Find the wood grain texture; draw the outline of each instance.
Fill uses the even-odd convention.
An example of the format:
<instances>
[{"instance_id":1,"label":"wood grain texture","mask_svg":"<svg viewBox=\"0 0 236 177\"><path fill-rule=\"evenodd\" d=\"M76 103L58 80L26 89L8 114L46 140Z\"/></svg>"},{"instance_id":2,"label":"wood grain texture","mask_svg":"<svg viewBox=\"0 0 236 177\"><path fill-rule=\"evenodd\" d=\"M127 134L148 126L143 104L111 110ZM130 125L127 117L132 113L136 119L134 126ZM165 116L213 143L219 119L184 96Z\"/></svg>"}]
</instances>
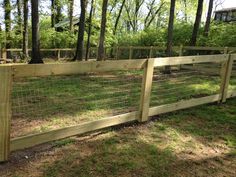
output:
<instances>
[{"instance_id":1,"label":"wood grain texture","mask_svg":"<svg viewBox=\"0 0 236 177\"><path fill-rule=\"evenodd\" d=\"M6 67L8 66L4 67L0 67L0 162L5 161L7 161L9 156L10 150L10 143L9 145L10 139L10 133L11 113L11 102L12 78L12 72L11 67Z\"/></svg>"},{"instance_id":2,"label":"wood grain texture","mask_svg":"<svg viewBox=\"0 0 236 177\"><path fill-rule=\"evenodd\" d=\"M12 139L11 142L11 151L28 148L37 145L48 142L65 138L85 133L113 126L118 125L129 122L134 121L138 119L138 112L131 112L129 113L120 115L99 120L81 124L64 128L42 133L26 136Z\"/></svg>"},{"instance_id":3,"label":"wood grain texture","mask_svg":"<svg viewBox=\"0 0 236 177\"><path fill-rule=\"evenodd\" d=\"M144 72L142 84L142 89L141 93L140 106L139 110L140 112L140 117L139 121L142 122L147 121L148 119L149 110L150 100L152 85L153 76L154 66L154 59L148 59L147 62L146 66L144 70Z\"/></svg>"},{"instance_id":4,"label":"wood grain texture","mask_svg":"<svg viewBox=\"0 0 236 177\"><path fill-rule=\"evenodd\" d=\"M155 107L150 108L149 111L149 116L159 115L161 114L175 111L192 107L200 105L214 102L218 101L221 95L219 94L215 94L217 95L206 96L208 97L196 98L184 101L182 101L170 104L163 105Z\"/></svg>"}]
</instances>

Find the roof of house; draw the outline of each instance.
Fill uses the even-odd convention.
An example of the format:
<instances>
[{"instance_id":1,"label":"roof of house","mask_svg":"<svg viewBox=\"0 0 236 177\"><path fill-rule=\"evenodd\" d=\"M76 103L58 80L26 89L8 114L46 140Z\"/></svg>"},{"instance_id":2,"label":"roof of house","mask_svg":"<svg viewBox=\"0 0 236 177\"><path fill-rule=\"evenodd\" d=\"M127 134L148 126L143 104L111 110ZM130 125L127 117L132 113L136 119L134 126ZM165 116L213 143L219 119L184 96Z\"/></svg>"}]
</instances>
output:
<instances>
[{"instance_id":1,"label":"roof of house","mask_svg":"<svg viewBox=\"0 0 236 177\"><path fill-rule=\"evenodd\" d=\"M214 11L216 12L220 12L231 11L236 11L236 7L232 7L230 8L225 8L218 10Z\"/></svg>"},{"instance_id":2,"label":"roof of house","mask_svg":"<svg viewBox=\"0 0 236 177\"><path fill-rule=\"evenodd\" d=\"M70 25L70 21L67 17L67 19L65 19L60 22L56 24L55 25L56 28L61 27L66 27ZM72 21L73 25L77 25L79 22L79 18L77 17L73 17L73 23Z\"/></svg>"}]
</instances>

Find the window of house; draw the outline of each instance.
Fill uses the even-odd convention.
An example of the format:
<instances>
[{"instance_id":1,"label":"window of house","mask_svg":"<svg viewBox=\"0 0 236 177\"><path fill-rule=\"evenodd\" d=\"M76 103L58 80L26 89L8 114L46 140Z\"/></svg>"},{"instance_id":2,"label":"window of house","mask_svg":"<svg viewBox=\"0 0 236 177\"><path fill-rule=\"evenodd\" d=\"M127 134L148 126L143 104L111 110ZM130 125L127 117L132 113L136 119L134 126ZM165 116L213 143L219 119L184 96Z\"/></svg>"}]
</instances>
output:
<instances>
[{"instance_id":1,"label":"window of house","mask_svg":"<svg viewBox=\"0 0 236 177\"><path fill-rule=\"evenodd\" d=\"M216 13L215 18L216 21L220 21L221 19L221 14L220 13Z\"/></svg>"},{"instance_id":2,"label":"window of house","mask_svg":"<svg viewBox=\"0 0 236 177\"><path fill-rule=\"evenodd\" d=\"M227 12L223 12L225 13L222 13L222 20L223 22L227 21Z\"/></svg>"}]
</instances>

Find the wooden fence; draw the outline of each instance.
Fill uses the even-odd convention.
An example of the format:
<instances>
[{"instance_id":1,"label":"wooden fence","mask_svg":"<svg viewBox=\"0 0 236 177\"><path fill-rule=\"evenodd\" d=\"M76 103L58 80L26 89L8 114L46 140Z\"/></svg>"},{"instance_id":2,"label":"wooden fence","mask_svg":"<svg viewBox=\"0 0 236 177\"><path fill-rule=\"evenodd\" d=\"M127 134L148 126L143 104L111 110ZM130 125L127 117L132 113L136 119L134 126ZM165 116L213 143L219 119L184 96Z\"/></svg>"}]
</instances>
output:
<instances>
[{"instance_id":1,"label":"wooden fence","mask_svg":"<svg viewBox=\"0 0 236 177\"><path fill-rule=\"evenodd\" d=\"M161 58L155 58L135 60L127 60L105 61L98 62L94 61L77 62L61 64L39 64L35 65L19 64L4 64L0 66L0 78L1 82L0 87L0 124L0 161L7 161L9 157L10 152L34 146L40 144L77 135L129 122L136 121L143 122L148 121L149 117L178 110L213 102L225 102L227 98L236 97L236 90L229 89L230 77L232 73L233 64L236 60L236 54L224 54L222 55L196 56ZM124 71L135 70L143 70L141 96L139 104L139 109L128 113L106 118L99 120L59 129L27 136L18 137L10 139L11 121L11 101L12 85L15 79L21 78L32 77L54 76L61 75L71 75L88 73L93 72L103 72L120 70ZM174 103L150 107L150 97L152 92L152 88L154 73L154 69L158 67L199 64L200 63L217 63L221 65L221 78L219 83L220 91L216 94L206 96L202 96L199 98L192 98L187 100L174 102Z\"/></svg>"},{"instance_id":2,"label":"wooden fence","mask_svg":"<svg viewBox=\"0 0 236 177\"><path fill-rule=\"evenodd\" d=\"M107 47L106 46L105 51L107 58L108 59L127 59L148 58L159 57L165 54L166 47L162 46L116 46L114 47ZM175 55L180 56L184 56L186 53L188 56L190 51L193 52L195 51L194 55L200 55L201 53L206 54L205 52L216 52L224 54L236 53L236 47L213 47L191 46L174 46L173 49ZM64 58L65 59L71 59L75 51L75 49L71 48L57 48L53 49L41 49L41 53L43 54L50 53L51 57L56 59L59 60ZM17 57L19 58L22 51L22 49L1 49L0 56L0 61L5 62L10 62L12 59L7 58L7 52L16 53L18 53L16 59ZM97 56L97 47L93 47L89 48L89 58L96 58ZM66 54L62 54L65 53L70 53L70 55ZM27 51L31 52L31 48ZM43 58L48 58L47 56ZM162 51L162 53L159 52Z\"/></svg>"}]
</instances>

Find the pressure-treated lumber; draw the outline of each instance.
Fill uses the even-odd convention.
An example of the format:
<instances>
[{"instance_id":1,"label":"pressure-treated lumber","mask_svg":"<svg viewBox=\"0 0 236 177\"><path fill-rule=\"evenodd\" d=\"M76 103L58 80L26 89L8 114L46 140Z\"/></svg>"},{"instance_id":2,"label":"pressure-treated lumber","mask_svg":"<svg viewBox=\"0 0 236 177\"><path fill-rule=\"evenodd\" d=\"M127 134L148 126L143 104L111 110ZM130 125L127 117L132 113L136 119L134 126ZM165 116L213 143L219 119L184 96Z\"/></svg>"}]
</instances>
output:
<instances>
[{"instance_id":1,"label":"pressure-treated lumber","mask_svg":"<svg viewBox=\"0 0 236 177\"><path fill-rule=\"evenodd\" d=\"M236 90L228 90L227 93L227 98L229 98L236 97Z\"/></svg>"},{"instance_id":2,"label":"pressure-treated lumber","mask_svg":"<svg viewBox=\"0 0 236 177\"><path fill-rule=\"evenodd\" d=\"M229 54L228 56L228 60L225 65L223 69L222 78L222 85L221 89L222 97L222 102L226 102L227 96L229 85L230 79L232 72L233 62L234 62L232 57Z\"/></svg>"},{"instance_id":3,"label":"pressure-treated lumber","mask_svg":"<svg viewBox=\"0 0 236 177\"><path fill-rule=\"evenodd\" d=\"M209 96L200 98L196 98L184 101L180 101L175 103L163 105L155 107L149 108L149 116L152 116L161 114L175 111L192 107L204 104L215 102L219 100L220 96L220 94L216 94Z\"/></svg>"},{"instance_id":4,"label":"pressure-treated lumber","mask_svg":"<svg viewBox=\"0 0 236 177\"><path fill-rule=\"evenodd\" d=\"M138 112L129 112L131 113L124 114L95 121L81 124L74 126L64 128L55 130L48 132L31 135L12 139L11 142L11 151L28 148L37 145L44 143L69 137L101 129L129 122L134 121L138 119Z\"/></svg>"},{"instance_id":5,"label":"pressure-treated lumber","mask_svg":"<svg viewBox=\"0 0 236 177\"><path fill-rule=\"evenodd\" d=\"M11 101L10 103L11 98L12 76L11 67L5 66L1 67L0 68L0 162L7 161L9 156L10 150L10 131L11 113Z\"/></svg>"},{"instance_id":6,"label":"pressure-treated lumber","mask_svg":"<svg viewBox=\"0 0 236 177\"><path fill-rule=\"evenodd\" d=\"M140 122L143 122L148 120L149 108L150 102L150 98L152 86L153 75L154 67L154 59L148 59L146 65L146 67L144 69L144 73L142 83L142 87L140 103Z\"/></svg>"},{"instance_id":7,"label":"pressure-treated lumber","mask_svg":"<svg viewBox=\"0 0 236 177\"><path fill-rule=\"evenodd\" d=\"M218 63L223 62L227 60L228 55L204 55L200 56L193 56L175 57L159 58L155 58L154 67L167 66L169 65L170 66L184 64L190 64L201 63L205 63L209 62Z\"/></svg>"},{"instance_id":8,"label":"pressure-treated lumber","mask_svg":"<svg viewBox=\"0 0 236 177\"><path fill-rule=\"evenodd\" d=\"M80 74L92 72L102 72L120 70L141 69L144 65L146 61L146 59L141 59L143 60L130 60L108 61L102 61L96 62L92 61L78 62L71 63L55 64L30 64L12 65L12 67L14 71L14 78L21 77L47 76L54 75L61 75Z\"/></svg>"}]
</instances>

